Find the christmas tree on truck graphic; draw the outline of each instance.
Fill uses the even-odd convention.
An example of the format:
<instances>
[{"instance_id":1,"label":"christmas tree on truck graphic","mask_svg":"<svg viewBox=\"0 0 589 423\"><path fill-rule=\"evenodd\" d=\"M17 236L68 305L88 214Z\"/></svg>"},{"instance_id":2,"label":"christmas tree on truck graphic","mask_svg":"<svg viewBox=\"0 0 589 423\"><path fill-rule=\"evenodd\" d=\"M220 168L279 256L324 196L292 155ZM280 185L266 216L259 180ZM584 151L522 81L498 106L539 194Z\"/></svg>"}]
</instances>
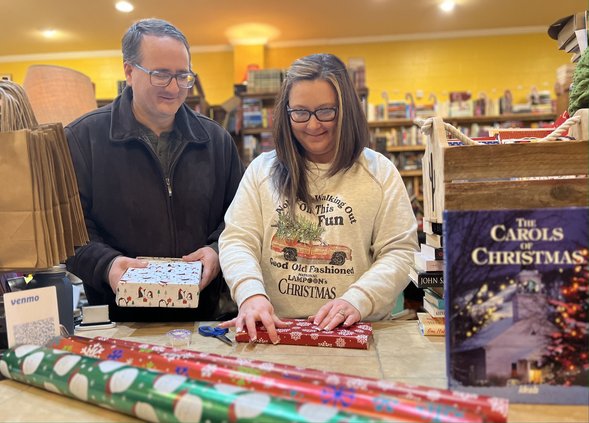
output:
<instances>
[{"instance_id":1,"label":"christmas tree on truck graphic","mask_svg":"<svg viewBox=\"0 0 589 423\"><path fill-rule=\"evenodd\" d=\"M300 259L318 261L325 261L332 265L342 266L346 260L352 260L352 250L346 246L338 245L330 245L324 242L321 237L325 229L317 223L302 217L297 217L294 219L287 213L279 213L277 223L271 226L278 228L277 229L272 239L271 246L272 250L283 254L286 261L297 261Z\"/></svg>"}]
</instances>

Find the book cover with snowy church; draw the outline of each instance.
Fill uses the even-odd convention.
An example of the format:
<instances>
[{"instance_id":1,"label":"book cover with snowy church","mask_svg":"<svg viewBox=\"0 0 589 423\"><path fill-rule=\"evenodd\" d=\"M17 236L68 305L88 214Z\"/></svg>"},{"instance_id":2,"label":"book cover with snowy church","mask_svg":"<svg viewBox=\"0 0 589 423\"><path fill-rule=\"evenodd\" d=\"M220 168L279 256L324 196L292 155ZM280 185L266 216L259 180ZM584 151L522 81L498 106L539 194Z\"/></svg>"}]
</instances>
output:
<instances>
[{"instance_id":1,"label":"book cover with snowy church","mask_svg":"<svg viewBox=\"0 0 589 423\"><path fill-rule=\"evenodd\" d=\"M589 209L585 207L511 210L445 211L444 228L447 375L449 387L455 390L508 398L515 403L530 403L589 404L588 317L589 298L588 291Z\"/></svg>"}]
</instances>

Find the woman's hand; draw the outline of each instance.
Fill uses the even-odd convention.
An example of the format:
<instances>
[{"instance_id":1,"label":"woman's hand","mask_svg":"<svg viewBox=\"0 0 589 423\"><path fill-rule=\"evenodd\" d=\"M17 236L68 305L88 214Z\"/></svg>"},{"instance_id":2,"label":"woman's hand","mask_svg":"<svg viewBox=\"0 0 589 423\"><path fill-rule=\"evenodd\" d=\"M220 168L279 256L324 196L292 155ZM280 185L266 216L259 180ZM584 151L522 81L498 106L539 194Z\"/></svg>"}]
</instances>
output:
<instances>
[{"instance_id":1,"label":"woman's hand","mask_svg":"<svg viewBox=\"0 0 589 423\"><path fill-rule=\"evenodd\" d=\"M282 321L276 316L272 305L265 295L255 295L245 300L239 308L238 316L231 320L221 323L220 327L226 328L235 326L237 333L242 332L245 327L251 341L257 340L256 322L260 321L266 329L272 343L276 344L280 341L276 331L276 327L283 327L288 326L288 323Z\"/></svg>"},{"instance_id":2,"label":"woman's hand","mask_svg":"<svg viewBox=\"0 0 589 423\"><path fill-rule=\"evenodd\" d=\"M308 320L312 321L316 325L322 330L332 330L340 324L347 327L361 320L360 312L347 301L340 299L336 299L329 302L320 308L316 314L309 317Z\"/></svg>"}]
</instances>

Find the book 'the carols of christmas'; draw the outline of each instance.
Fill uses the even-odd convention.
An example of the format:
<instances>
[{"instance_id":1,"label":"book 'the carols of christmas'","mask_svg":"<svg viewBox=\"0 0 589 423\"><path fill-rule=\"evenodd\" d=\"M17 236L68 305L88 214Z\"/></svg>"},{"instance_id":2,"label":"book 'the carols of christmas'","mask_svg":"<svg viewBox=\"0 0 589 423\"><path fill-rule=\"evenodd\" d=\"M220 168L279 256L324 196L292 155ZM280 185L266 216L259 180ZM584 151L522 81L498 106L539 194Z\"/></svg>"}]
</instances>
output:
<instances>
[{"instance_id":1,"label":"book 'the carols of christmas'","mask_svg":"<svg viewBox=\"0 0 589 423\"><path fill-rule=\"evenodd\" d=\"M448 385L453 389L509 398L512 402L535 403L589 404L588 276L589 209L585 207L563 208L512 210L445 211L444 216L444 237L446 268L446 342Z\"/></svg>"}]
</instances>

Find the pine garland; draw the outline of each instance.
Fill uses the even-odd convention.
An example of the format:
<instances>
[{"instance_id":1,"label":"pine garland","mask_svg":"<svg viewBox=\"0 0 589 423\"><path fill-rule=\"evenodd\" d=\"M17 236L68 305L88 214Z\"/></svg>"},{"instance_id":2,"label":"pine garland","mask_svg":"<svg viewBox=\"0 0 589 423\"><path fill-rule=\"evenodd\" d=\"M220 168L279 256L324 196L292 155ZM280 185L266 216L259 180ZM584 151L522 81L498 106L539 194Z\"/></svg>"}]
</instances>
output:
<instances>
[{"instance_id":1,"label":"pine garland","mask_svg":"<svg viewBox=\"0 0 589 423\"><path fill-rule=\"evenodd\" d=\"M589 47L583 53L574 71L572 88L569 99L569 115L573 116L577 110L584 108L589 108Z\"/></svg>"}]
</instances>

